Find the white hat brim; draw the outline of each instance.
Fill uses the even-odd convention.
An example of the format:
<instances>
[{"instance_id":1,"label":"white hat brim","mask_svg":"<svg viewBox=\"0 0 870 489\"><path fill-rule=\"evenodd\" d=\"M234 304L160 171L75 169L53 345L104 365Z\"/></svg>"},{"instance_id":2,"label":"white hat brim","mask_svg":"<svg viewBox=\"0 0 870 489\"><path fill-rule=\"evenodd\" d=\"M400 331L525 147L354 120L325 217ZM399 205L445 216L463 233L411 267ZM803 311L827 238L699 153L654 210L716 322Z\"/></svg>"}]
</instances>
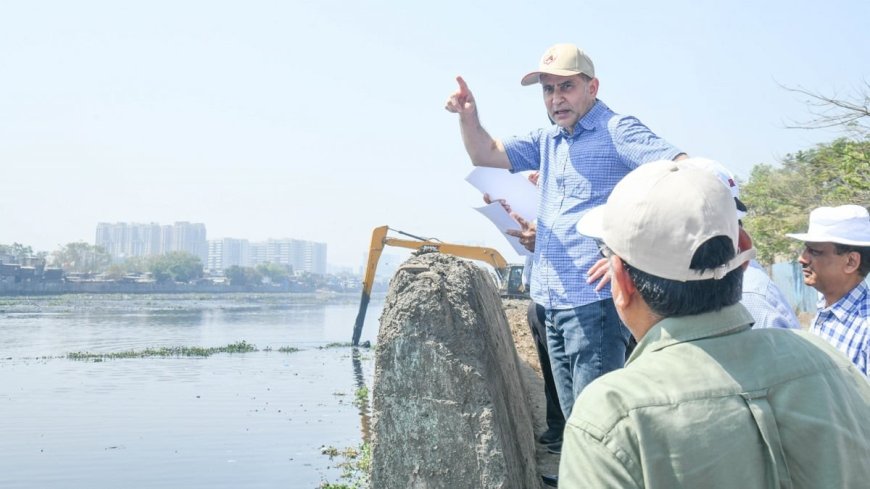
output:
<instances>
[{"instance_id":1,"label":"white hat brim","mask_svg":"<svg viewBox=\"0 0 870 489\"><path fill-rule=\"evenodd\" d=\"M870 247L870 241L866 240L855 240L824 234L800 233L788 233L784 236L805 242L822 243L828 242L852 246L866 247Z\"/></svg>"}]
</instances>

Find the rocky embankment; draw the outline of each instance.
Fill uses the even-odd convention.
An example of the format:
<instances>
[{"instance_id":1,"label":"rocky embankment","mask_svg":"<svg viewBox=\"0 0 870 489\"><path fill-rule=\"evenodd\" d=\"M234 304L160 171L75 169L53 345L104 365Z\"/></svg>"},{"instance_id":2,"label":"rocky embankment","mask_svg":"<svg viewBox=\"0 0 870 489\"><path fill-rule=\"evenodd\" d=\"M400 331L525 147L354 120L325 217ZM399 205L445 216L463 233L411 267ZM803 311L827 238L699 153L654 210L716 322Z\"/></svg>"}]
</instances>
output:
<instances>
[{"instance_id":1,"label":"rocky embankment","mask_svg":"<svg viewBox=\"0 0 870 489\"><path fill-rule=\"evenodd\" d=\"M556 473L556 458L535 442L536 434L544 430L544 393L537 356L526 321L527 301L502 301L490 276L470 263L454 257L433 253L413 257L404 263L393 278L381 313L372 404L373 433L371 482L373 487L426 487L432 489L480 488L485 489L527 489L541 486L540 475Z\"/></svg>"}]
</instances>

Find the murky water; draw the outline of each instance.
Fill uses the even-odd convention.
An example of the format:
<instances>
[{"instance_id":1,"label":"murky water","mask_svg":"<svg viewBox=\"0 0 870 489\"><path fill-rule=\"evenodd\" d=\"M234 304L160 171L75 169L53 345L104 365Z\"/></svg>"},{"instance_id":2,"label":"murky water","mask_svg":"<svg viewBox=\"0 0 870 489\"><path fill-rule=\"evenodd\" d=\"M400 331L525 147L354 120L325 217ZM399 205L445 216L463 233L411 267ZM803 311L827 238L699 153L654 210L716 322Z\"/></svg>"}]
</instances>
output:
<instances>
[{"instance_id":1,"label":"murky water","mask_svg":"<svg viewBox=\"0 0 870 489\"><path fill-rule=\"evenodd\" d=\"M321 452L321 446L347 447L360 445L363 427L368 421L352 403L358 386L372 383L373 355L368 349L355 356L351 347L321 347L350 340L358 306L356 297L322 300L291 295L185 296L106 296L0 299L0 488L315 488L324 481L339 482L340 469ZM199 357L154 357L85 361L67 360L66 353L84 351L105 353L179 346L219 347L240 341L255 344L260 351ZM382 300L372 300L361 339L374 341ZM300 349L292 353L278 352L282 346Z\"/></svg>"}]
</instances>

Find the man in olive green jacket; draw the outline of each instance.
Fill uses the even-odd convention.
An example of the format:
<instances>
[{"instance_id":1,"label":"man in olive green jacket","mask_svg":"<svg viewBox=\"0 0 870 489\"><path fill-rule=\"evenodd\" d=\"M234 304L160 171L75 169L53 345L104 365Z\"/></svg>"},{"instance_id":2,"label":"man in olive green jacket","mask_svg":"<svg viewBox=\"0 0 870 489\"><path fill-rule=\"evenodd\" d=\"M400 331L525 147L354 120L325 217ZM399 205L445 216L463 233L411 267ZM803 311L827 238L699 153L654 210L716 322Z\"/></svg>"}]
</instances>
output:
<instances>
[{"instance_id":1,"label":"man in olive green jacket","mask_svg":"<svg viewBox=\"0 0 870 489\"><path fill-rule=\"evenodd\" d=\"M639 342L625 367L597 379L580 395L565 429L559 483L560 488L856 488L870 485L870 385L846 358L817 337L791 330L751 329L753 318L740 303L743 264L755 253L753 249L737 254L738 229L730 193L712 174L681 162L656 162L639 167L616 186L606 205L592 210L577 223L580 233L600 240L602 252L610 260L613 297L618 313Z\"/></svg>"}]
</instances>

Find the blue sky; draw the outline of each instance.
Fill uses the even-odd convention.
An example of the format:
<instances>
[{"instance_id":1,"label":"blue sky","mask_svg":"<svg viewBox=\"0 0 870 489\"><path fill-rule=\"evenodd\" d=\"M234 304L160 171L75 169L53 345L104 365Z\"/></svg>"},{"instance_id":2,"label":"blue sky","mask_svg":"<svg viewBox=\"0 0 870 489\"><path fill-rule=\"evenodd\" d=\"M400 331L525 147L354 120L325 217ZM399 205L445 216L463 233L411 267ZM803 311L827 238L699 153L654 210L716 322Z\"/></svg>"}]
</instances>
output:
<instances>
[{"instance_id":1,"label":"blue sky","mask_svg":"<svg viewBox=\"0 0 870 489\"><path fill-rule=\"evenodd\" d=\"M47 252L75 239L93 242L96 222L205 222L209 238L232 237L256 240L287 237L327 242L330 263L361 266L372 228L382 224L443 240L492 246L515 258L499 234L470 207L481 204L479 194L463 180L471 166L460 142L457 118L442 108L461 73L477 98L484 126L495 136L522 134L547 122L538 87L520 87L520 77L535 67L542 52L556 42L574 42L591 54L601 85L599 97L617 112L635 115L661 135L693 155L717 158L744 179L756 163L774 163L782 156L834 138L837 132L786 130L787 123L810 118L803 98L780 88L780 84L832 94L848 94L870 77L870 38L866 29L870 2L833 0L824 4L804 1L734 2L676 1L569 2L545 6L530 1L324 1L169 2L63 1L0 2L0 243L21 242Z\"/></svg>"}]
</instances>

